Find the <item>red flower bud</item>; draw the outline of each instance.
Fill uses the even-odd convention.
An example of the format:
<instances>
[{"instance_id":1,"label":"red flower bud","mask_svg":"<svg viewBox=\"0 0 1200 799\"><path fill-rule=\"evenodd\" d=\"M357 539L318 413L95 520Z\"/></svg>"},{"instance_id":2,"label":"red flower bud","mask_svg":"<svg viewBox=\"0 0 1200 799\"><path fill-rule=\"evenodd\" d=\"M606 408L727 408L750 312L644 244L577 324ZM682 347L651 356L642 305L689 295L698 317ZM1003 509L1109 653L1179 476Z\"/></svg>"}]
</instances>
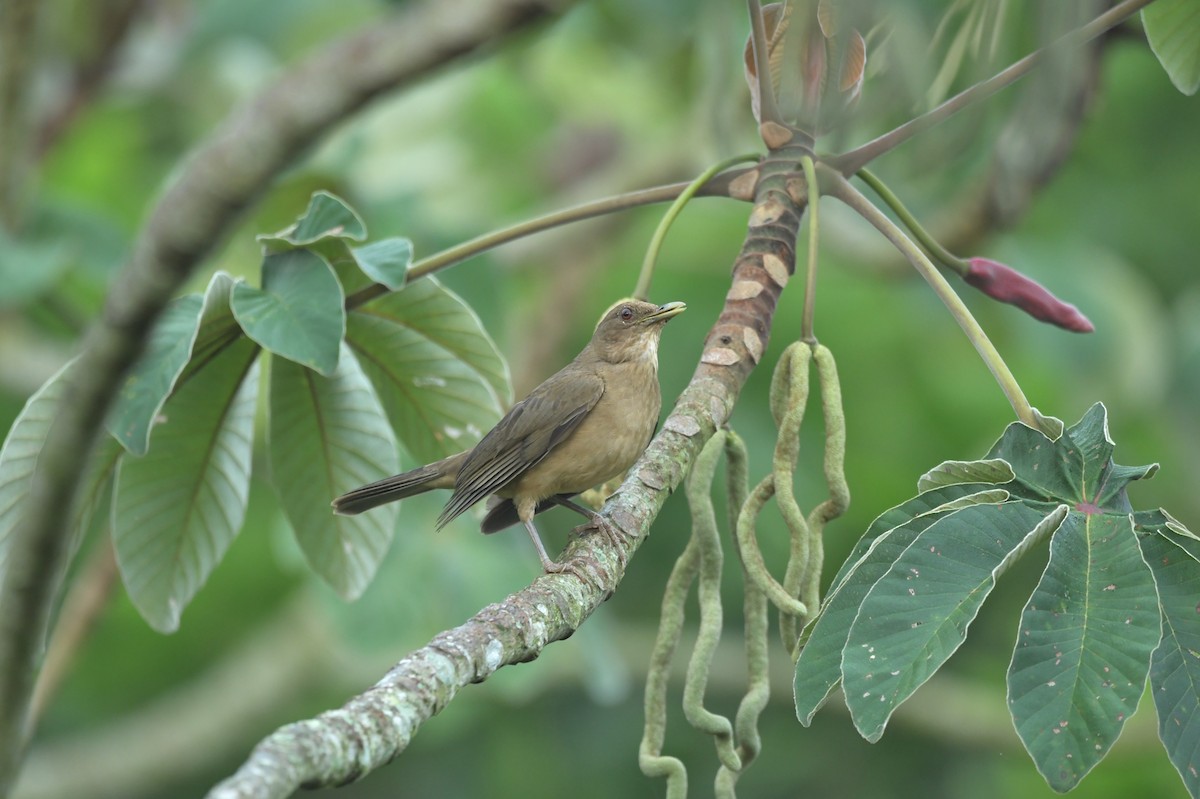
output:
<instances>
[{"instance_id":1,"label":"red flower bud","mask_svg":"<svg viewBox=\"0 0 1200 799\"><path fill-rule=\"evenodd\" d=\"M965 281L994 299L1016 306L1035 318L1074 332L1086 333L1094 331L1094 326L1074 305L1061 301L1040 284L1019 272L1001 263L987 259L976 257L969 260L969 269L964 276Z\"/></svg>"}]
</instances>

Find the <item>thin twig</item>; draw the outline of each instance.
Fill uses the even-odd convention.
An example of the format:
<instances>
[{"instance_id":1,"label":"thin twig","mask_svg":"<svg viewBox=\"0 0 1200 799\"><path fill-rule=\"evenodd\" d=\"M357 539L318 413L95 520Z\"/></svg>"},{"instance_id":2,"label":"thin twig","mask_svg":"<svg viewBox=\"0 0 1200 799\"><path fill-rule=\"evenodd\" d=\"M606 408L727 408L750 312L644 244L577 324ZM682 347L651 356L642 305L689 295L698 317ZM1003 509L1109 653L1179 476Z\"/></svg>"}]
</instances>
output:
<instances>
[{"instance_id":1,"label":"thin twig","mask_svg":"<svg viewBox=\"0 0 1200 799\"><path fill-rule=\"evenodd\" d=\"M673 200L693 184L680 182L614 195L553 212L487 233L415 261L407 272L407 279L411 281L437 272L509 242L556 227L640 206ZM749 170L730 170L717 176L697 189L696 196L730 197L730 183ZM388 288L382 284L372 284L347 297L345 304L347 309L356 308L389 292Z\"/></svg>"},{"instance_id":2,"label":"thin twig","mask_svg":"<svg viewBox=\"0 0 1200 799\"><path fill-rule=\"evenodd\" d=\"M711 166L703 172L683 190L663 215L649 243L632 297L647 300L656 262L667 233L686 204L694 197L699 189L707 184L715 175L740 163L758 160L760 156L756 154L746 154L726 159Z\"/></svg>"},{"instance_id":3,"label":"thin twig","mask_svg":"<svg viewBox=\"0 0 1200 799\"><path fill-rule=\"evenodd\" d=\"M970 87L925 113L850 151L826 160L827 164L846 176L852 175L879 156L890 151L916 135L938 124L969 105L992 95L1023 77L1052 49L1063 46L1076 46L1087 42L1127 19L1154 0L1124 0L1089 23L1060 37L1045 47L1031 53L990 78Z\"/></svg>"},{"instance_id":4,"label":"thin twig","mask_svg":"<svg viewBox=\"0 0 1200 799\"><path fill-rule=\"evenodd\" d=\"M964 275L969 268L968 264L945 248L919 221L890 188L876 175L870 170L864 167L856 173L892 210L900 221L913 235L921 246L942 265L955 271L960 275Z\"/></svg>"}]
</instances>

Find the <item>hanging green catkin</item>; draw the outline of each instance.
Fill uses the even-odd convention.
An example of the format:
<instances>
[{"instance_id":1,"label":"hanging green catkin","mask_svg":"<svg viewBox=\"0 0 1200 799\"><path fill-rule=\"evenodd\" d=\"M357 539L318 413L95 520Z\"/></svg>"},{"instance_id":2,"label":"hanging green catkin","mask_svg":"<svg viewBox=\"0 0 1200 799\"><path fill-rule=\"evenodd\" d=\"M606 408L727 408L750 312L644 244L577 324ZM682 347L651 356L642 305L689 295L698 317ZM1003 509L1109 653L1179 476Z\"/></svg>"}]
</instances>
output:
<instances>
[{"instance_id":1,"label":"hanging green catkin","mask_svg":"<svg viewBox=\"0 0 1200 799\"><path fill-rule=\"evenodd\" d=\"M814 616L820 604L820 578L823 565L823 531L827 522L843 513L849 504L849 491L844 474L845 440L845 421L842 407L840 385L833 356L827 347L817 344L812 350L820 386L825 431L824 474L829 496L811 511L804 526L802 547L793 540L792 557L789 561L783 584L790 595L797 595ZM780 634L794 660L799 654L798 644L804 627L812 618L787 617L780 615Z\"/></svg>"},{"instance_id":2,"label":"hanging green catkin","mask_svg":"<svg viewBox=\"0 0 1200 799\"><path fill-rule=\"evenodd\" d=\"M780 633L786 647L791 650L796 630L801 628L817 607L807 603L801 595L801 587L812 546L812 536L808 522L794 495L795 471L800 449L800 431L803 423L810 391L809 376L814 347L807 342L801 341L792 344L782 354L773 377L771 389L771 408L779 429L772 467L776 505L789 531L789 556L782 587L788 596L800 598L808 612L804 614L780 614Z\"/></svg>"},{"instance_id":3,"label":"hanging green catkin","mask_svg":"<svg viewBox=\"0 0 1200 799\"><path fill-rule=\"evenodd\" d=\"M644 775L652 778L667 777L667 799L684 799L687 794L687 769L678 758L662 755L667 719L667 690L671 660L677 648L684 620L684 607L688 591L699 570L700 560L699 546L694 536L688 543L673 568L665 587L659 627L648 670L644 703L645 727L639 750L639 765Z\"/></svg>"},{"instance_id":4,"label":"hanging green catkin","mask_svg":"<svg viewBox=\"0 0 1200 799\"><path fill-rule=\"evenodd\" d=\"M738 544L747 575L781 612L781 620L790 617L807 618L809 608L797 598L799 586L789 589L786 581L782 584L773 578L766 566L754 536L756 521L766 503L773 495L789 532L791 552L788 563L807 562L809 541L807 521L794 498L793 485L795 463L799 453L799 431L803 420L808 394L808 374L812 351L806 342L796 342L788 347L781 356L773 376L770 394L770 408L779 429L772 470L755 488L742 508L737 527Z\"/></svg>"},{"instance_id":5,"label":"hanging green catkin","mask_svg":"<svg viewBox=\"0 0 1200 799\"><path fill-rule=\"evenodd\" d=\"M734 787L738 778L755 759L761 750L761 739L757 726L759 717L769 701L770 694L768 652L768 604L766 596L748 576L743 562L744 599L743 605L745 645L748 679L747 692L739 704L734 727L741 767L740 771L731 770L723 766L718 772L715 783L715 794L718 799L735 799ZM737 512L746 502L748 473L746 448L739 436L729 429L726 440L727 490L730 507L731 531L736 525ZM735 551L739 551L736 536L733 536Z\"/></svg>"},{"instance_id":6,"label":"hanging green catkin","mask_svg":"<svg viewBox=\"0 0 1200 799\"><path fill-rule=\"evenodd\" d=\"M818 345L814 354L820 383L825 431L824 471L829 497L813 509L808 518L810 541L810 552L800 595L809 607L815 609L819 606L819 585L823 562L823 531L826 524L844 513L850 504L850 493L844 472L846 440L846 427L839 379L833 354L826 346Z\"/></svg>"},{"instance_id":7,"label":"hanging green catkin","mask_svg":"<svg viewBox=\"0 0 1200 799\"><path fill-rule=\"evenodd\" d=\"M724 443L725 433L718 431L697 457L685 485L686 494L692 517L692 540L699 544L700 560L698 595L700 610L700 624L696 643L688 665L684 691L683 706L685 716L691 726L713 736L720 762L726 768L740 770L741 762L734 748L732 725L728 719L706 709L703 704L712 659L721 634L723 619L720 592L720 581L723 557L711 495L711 486Z\"/></svg>"}]
</instances>

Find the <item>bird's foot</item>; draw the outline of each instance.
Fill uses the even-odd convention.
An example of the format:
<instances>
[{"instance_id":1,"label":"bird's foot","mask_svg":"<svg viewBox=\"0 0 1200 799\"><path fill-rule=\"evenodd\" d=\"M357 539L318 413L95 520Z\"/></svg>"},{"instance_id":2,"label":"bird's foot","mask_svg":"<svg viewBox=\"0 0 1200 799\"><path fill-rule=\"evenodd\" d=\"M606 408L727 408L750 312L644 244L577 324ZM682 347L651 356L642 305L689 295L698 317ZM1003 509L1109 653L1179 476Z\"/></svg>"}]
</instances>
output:
<instances>
[{"instance_id":1,"label":"bird's foot","mask_svg":"<svg viewBox=\"0 0 1200 799\"><path fill-rule=\"evenodd\" d=\"M597 513L593 513L586 524L582 525L579 529L583 531L593 530L604 537L607 541L611 543L618 554L619 561L622 569L627 565L628 559L625 548L626 544L632 537L609 519Z\"/></svg>"},{"instance_id":2,"label":"bird's foot","mask_svg":"<svg viewBox=\"0 0 1200 799\"><path fill-rule=\"evenodd\" d=\"M563 574L570 573L584 582L594 582L593 578L589 578L579 567L573 559L563 562L551 560L548 558L542 561L542 567L547 574Z\"/></svg>"}]
</instances>

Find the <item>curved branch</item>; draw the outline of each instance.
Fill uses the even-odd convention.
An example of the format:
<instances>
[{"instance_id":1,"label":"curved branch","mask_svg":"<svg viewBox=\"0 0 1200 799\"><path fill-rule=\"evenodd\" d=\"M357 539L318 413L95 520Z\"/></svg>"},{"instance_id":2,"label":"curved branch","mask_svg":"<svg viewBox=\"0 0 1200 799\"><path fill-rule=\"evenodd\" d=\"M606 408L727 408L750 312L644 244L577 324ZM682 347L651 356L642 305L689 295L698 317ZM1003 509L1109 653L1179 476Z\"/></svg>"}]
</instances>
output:
<instances>
[{"instance_id":1,"label":"curved branch","mask_svg":"<svg viewBox=\"0 0 1200 799\"><path fill-rule=\"evenodd\" d=\"M552 0L427 0L363 31L343 39L296 66L230 119L192 156L158 202L135 246L131 261L115 279L100 320L86 333L73 387L45 440L30 487L26 512L14 533L0 596L0 795L7 794L23 745L25 720L36 666L67 559L70 501L87 458L80 457L94 438L123 375L139 355L149 327L189 273L225 236L241 213L279 173L328 130L380 94L426 74L450 60L544 16Z\"/></svg>"},{"instance_id":2,"label":"curved branch","mask_svg":"<svg viewBox=\"0 0 1200 799\"><path fill-rule=\"evenodd\" d=\"M628 561L644 539L667 498L681 481L703 446L727 418L743 386L765 349L779 296L794 270L796 236L803 211L803 197L795 200L787 190L801 153L784 147L746 175L758 179L747 238L733 268L732 283L722 312L709 332L696 371L660 431L600 513L627 533L619 542L597 535L573 539L565 553L575 573L546 574L501 602L486 607L459 627L443 632L399 662L379 682L338 709L281 728L262 741L238 771L211 791L208 799L243 799L288 796L297 789L342 785L388 763L405 749L422 724L447 706L464 686L483 681L502 667L532 660L550 643L567 638L616 590Z\"/></svg>"}]
</instances>

